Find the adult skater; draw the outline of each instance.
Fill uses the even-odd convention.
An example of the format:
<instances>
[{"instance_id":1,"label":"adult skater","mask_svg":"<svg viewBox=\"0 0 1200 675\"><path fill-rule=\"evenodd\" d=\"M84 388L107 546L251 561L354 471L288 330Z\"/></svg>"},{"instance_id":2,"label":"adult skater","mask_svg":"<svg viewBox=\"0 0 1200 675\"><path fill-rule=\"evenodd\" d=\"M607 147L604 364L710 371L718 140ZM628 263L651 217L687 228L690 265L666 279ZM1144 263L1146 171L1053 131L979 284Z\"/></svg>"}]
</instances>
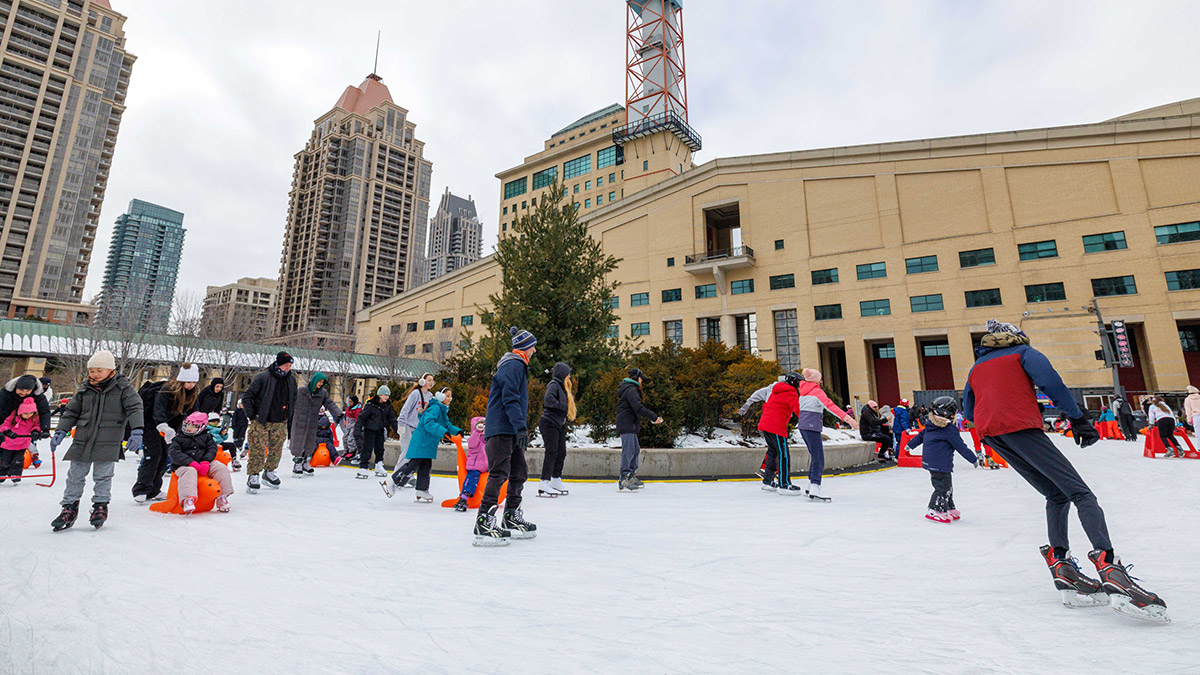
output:
<instances>
[{"instance_id":1,"label":"adult skater","mask_svg":"<svg viewBox=\"0 0 1200 675\"><path fill-rule=\"evenodd\" d=\"M166 497L162 490L164 474L169 463L168 447L175 435L181 431L184 418L195 410L198 392L199 368L193 364L185 362L180 367L174 378L160 386L154 393L152 407L145 412L145 443L138 469L137 479L131 490L134 499L139 503L160 500ZM142 400L149 398L148 394Z\"/></svg>"},{"instance_id":2,"label":"adult skater","mask_svg":"<svg viewBox=\"0 0 1200 675\"><path fill-rule=\"evenodd\" d=\"M815 369L805 368L800 372L804 380L798 384L798 406L796 427L810 452L809 483L804 493L810 501L829 502L830 498L823 495L821 491L822 476L824 465L822 427L823 408L854 430L860 425L853 417L838 408L821 388L822 374ZM783 472L781 468L779 480L783 481Z\"/></svg>"},{"instance_id":3,"label":"adult skater","mask_svg":"<svg viewBox=\"0 0 1200 675\"><path fill-rule=\"evenodd\" d=\"M862 408L859 418L860 439L869 442L875 442L880 445L877 456L878 461L885 461L891 453L893 437L884 430L884 422L879 413L878 403L870 399Z\"/></svg>"},{"instance_id":4,"label":"adult skater","mask_svg":"<svg viewBox=\"0 0 1200 675\"><path fill-rule=\"evenodd\" d=\"M280 485L280 480L274 472L278 467L292 414L297 391L295 376L291 371L294 358L284 350L277 354L274 364L254 377L240 400L250 422L248 430L249 455L247 489L250 494L257 494L263 480L270 488L277 489Z\"/></svg>"},{"instance_id":5,"label":"adult skater","mask_svg":"<svg viewBox=\"0 0 1200 675\"><path fill-rule=\"evenodd\" d=\"M245 443L249 420L244 408L242 401L239 399L236 404L233 416L232 427L233 441L236 450L242 457L246 457Z\"/></svg>"},{"instance_id":6,"label":"adult skater","mask_svg":"<svg viewBox=\"0 0 1200 675\"><path fill-rule=\"evenodd\" d=\"M291 417L289 438L293 464L292 472L294 476L312 475L316 472L309 464L318 444L316 437L320 411L323 406L335 419L341 416L341 410L332 400L328 392L328 380L322 372L316 372L310 378L306 386L298 388ZM330 446L331 454L334 449Z\"/></svg>"},{"instance_id":7,"label":"adult skater","mask_svg":"<svg viewBox=\"0 0 1200 675\"><path fill-rule=\"evenodd\" d=\"M544 441L545 453L537 496L555 497L568 495L568 491L562 485L562 474L566 452L567 421L574 421L577 412L572 389L571 375L572 370L566 362L557 362L552 369L552 379L547 385L543 402L543 411L539 424L539 431Z\"/></svg>"},{"instance_id":8,"label":"adult skater","mask_svg":"<svg viewBox=\"0 0 1200 675\"><path fill-rule=\"evenodd\" d=\"M653 424L662 424L663 418L644 405L644 394L642 390L644 375L640 369L633 368L628 371L628 376L620 384L617 391L616 422L616 431L621 440L622 450L619 482L618 487L619 491L637 491L643 487L643 483L636 475L639 463L641 449L639 436L642 418L651 420Z\"/></svg>"},{"instance_id":9,"label":"adult skater","mask_svg":"<svg viewBox=\"0 0 1200 675\"><path fill-rule=\"evenodd\" d=\"M207 414L213 412L220 413L224 407L224 402L225 396L224 392L225 384L223 378L216 377L211 379L208 385L202 389L197 396L196 405L196 410Z\"/></svg>"},{"instance_id":10,"label":"adult skater","mask_svg":"<svg viewBox=\"0 0 1200 675\"><path fill-rule=\"evenodd\" d=\"M1189 384L1186 389L1188 394L1184 401L1184 414L1185 420L1191 425L1194 434L1200 437L1200 389Z\"/></svg>"},{"instance_id":11,"label":"adult skater","mask_svg":"<svg viewBox=\"0 0 1200 675\"><path fill-rule=\"evenodd\" d=\"M1161 442L1169 457L1172 451L1177 458L1182 458L1184 453L1175 435L1176 424L1177 420L1174 413L1161 397L1153 397L1151 401L1150 412L1148 419L1149 424L1156 427Z\"/></svg>"},{"instance_id":12,"label":"adult skater","mask_svg":"<svg viewBox=\"0 0 1200 675\"><path fill-rule=\"evenodd\" d=\"M1131 406L1125 398L1118 396L1113 399L1112 407L1123 435L1127 441L1136 441L1138 436L1137 424L1133 415Z\"/></svg>"},{"instance_id":13,"label":"adult skater","mask_svg":"<svg viewBox=\"0 0 1200 675\"><path fill-rule=\"evenodd\" d=\"M537 526L525 520L521 509L522 491L528 474L525 453L528 443L528 362L536 351L537 338L528 331L511 327L512 350L499 360L489 390L485 421L485 446L488 459L489 475L474 526L475 546L508 546L511 538L528 539L536 536ZM506 505L502 522L497 522L499 491L508 480Z\"/></svg>"},{"instance_id":14,"label":"adult skater","mask_svg":"<svg viewBox=\"0 0 1200 675\"><path fill-rule=\"evenodd\" d=\"M1047 357L1029 346L1029 337L1014 325L989 319L963 393L965 419L975 422L986 444L997 452L1028 482L1046 498L1049 544L1040 549L1067 607L1102 604L1102 589L1115 611L1148 621L1168 622L1164 600L1136 584L1114 552L1103 513L1096 498L1073 466L1045 435L1034 389L1035 385L1050 397L1055 407L1069 415L1076 445L1088 447L1100 438L1084 412L1080 410ZM1081 523L1094 548L1088 556L1096 567L1100 582L1084 576L1069 554L1068 523L1071 502L1075 504Z\"/></svg>"}]
</instances>

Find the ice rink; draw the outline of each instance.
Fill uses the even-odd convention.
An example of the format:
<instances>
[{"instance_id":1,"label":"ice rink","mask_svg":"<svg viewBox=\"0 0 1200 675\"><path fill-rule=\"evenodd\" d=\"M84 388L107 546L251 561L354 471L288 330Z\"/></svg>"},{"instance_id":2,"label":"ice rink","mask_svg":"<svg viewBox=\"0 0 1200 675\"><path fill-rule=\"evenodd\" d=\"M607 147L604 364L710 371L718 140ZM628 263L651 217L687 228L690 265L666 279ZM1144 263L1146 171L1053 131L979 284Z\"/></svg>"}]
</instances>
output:
<instances>
[{"instance_id":1,"label":"ice rink","mask_svg":"<svg viewBox=\"0 0 1200 675\"><path fill-rule=\"evenodd\" d=\"M923 519L930 488L927 471L894 469L824 480L831 505L764 493L756 482L651 483L639 494L619 494L614 483L571 483L569 497L539 500L527 489L526 517L540 526L538 538L495 549L472 548L472 516L439 506L457 490L451 478L433 478L434 504L416 504L410 488L387 500L376 480L358 480L349 468L319 469L313 478L281 474L283 488L247 495L239 472L230 514L160 515L131 500L135 463L118 464L109 522L97 532L87 524L87 504L73 529L54 534L48 525L59 511L65 465L54 488L0 484L0 673L441 673L626 672L652 673L865 672L973 673L1084 672L1161 673L1200 670L1200 461L1143 459L1140 444L1104 440L1086 451L1055 437L1100 498L1117 551L1145 586L1165 598L1174 624L1162 626L1139 622L1106 609L1064 609L1037 548L1046 542L1043 500L1012 471L976 469L957 460L954 495L964 519L949 525ZM1073 551L1091 577L1087 540L1073 519Z\"/></svg>"}]
</instances>

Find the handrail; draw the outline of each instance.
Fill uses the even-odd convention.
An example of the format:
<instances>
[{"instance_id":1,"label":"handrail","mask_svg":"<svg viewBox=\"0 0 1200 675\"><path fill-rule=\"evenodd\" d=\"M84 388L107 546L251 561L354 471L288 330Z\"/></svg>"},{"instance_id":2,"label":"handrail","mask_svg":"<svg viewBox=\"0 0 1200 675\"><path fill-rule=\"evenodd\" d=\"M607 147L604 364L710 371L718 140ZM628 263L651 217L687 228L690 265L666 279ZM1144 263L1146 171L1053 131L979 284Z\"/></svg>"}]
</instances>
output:
<instances>
[{"instance_id":1,"label":"handrail","mask_svg":"<svg viewBox=\"0 0 1200 675\"><path fill-rule=\"evenodd\" d=\"M755 255L753 249L748 246L741 246L725 249L721 249L699 254L689 255L685 257L685 264L690 264L710 261L720 259L736 257L747 257L754 259Z\"/></svg>"},{"instance_id":2,"label":"handrail","mask_svg":"<svg viewBox=\"0 0 1200 675\"><path fill-rule=\"evenodd\" d=\"M646 135L664 129L672 131L695 153L702 148L702 138L676 111L666 111L632 121L622 126L614 128L611 136L615 145L622 145L630 139Z\"/></svg>"}]
</instances>

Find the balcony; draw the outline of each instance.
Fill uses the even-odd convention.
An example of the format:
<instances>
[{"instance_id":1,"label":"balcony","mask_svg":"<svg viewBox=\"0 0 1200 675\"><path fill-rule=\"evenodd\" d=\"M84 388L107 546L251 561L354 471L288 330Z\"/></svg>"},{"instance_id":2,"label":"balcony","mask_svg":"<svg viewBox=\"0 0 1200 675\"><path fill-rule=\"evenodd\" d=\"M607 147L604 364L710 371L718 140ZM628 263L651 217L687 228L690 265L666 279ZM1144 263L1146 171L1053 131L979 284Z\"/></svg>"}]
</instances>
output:
<instances>
[{"instance_id":1,"label":"balcony","mask_svg":"<svg viewBox=\"0 0 1200 675\"><path fill-rule=\"evenodd\" d=\"M702 138L680 115L673 111L668 111L632 121L622 126L613 129L612 138L615 145L622 146L630 140L641 137L648 136L659 131L665 130L673 133L694 152L698 152L702 146Z\"/></svg>"},{"instance_id":2,"label":"balcony","mask_svg":"<svg viewBox=\"0 0 1200 675\"><path fill-rule=\"evenodd\" d=\"M741 246L732 248L715 250L704 253L685 256L685 271L695 274L710 274L716 269L724 271L751 267L756 264L754 250L748 246Z\"/></svg>"}]
</instances>

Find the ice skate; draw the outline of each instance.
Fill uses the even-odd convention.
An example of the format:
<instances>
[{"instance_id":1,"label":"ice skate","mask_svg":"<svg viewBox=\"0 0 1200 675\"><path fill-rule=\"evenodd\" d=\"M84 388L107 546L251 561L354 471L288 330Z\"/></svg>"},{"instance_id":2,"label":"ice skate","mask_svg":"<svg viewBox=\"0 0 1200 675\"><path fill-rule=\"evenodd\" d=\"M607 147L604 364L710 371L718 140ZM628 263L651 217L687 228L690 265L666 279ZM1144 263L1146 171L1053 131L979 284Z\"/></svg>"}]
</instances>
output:
<instances>
[{"instance_id":1,"label":"ice skate","mask_svg":"<svg viewBox=\"0 0 1200 675\"><path fill-rule=\"evenodd\" d=\"M778 486L774 478L769 480L764 480L761 485L761 490L768 492L774 492L777 490Z\"/></svg>"},{"instance_id":2,"label":"ice skate","mask_svg":"<svg viewBox=\"0 0 1200 675\"><path fill-rule=\"evenodd\" d=\"M779 486L775 489L777 494L789 496L800 496L805 494L805 490L797 485L790 484L785 486Z\"/></svg>"},{"instance_id":3,"label":"ice skate","mask_svg":"<svg viewBox=\"0 0 1200 675\"><path fill-rule=\"evenodd\" d=\"M90 515L89 522L96 530L100 529L106 521L108 516L108 502L98 502L94 504Z\"/></svg>"},{"instance_id":4,"label":"ice skate","mask_svg":"<svg viewBox=\"0 0 1200 675\"><path fill-rule=\"evenodd\" d=\"M219 512L226 513L230 511L230 507L226 495L219 495L215 501L214 508Z\"/></svg>"},{"instance_id":5,"label":"ice skate","mask_svg":"<svg viewBox=\"0 0 1200 675\"><path fill-rule=\"evenodd\" d=\"M238 459L239 458L233 457L231 460L231 470L234 472L238 472L242 469L242 465Z\"/></svg>"},{"instance_id":6,"label":"ice skate","mask_svg":"<svg viewBox=\"0 0 1200 675\"><path fill-rule=\"evenodd\" d=\"M375 476L378 477L383 477L387 475L387 472L382 462L375 462L374 468Z\"/></svg>"},{"instance_id":7,"label":"ice skate","mask_svg":"<svg viewBox=\"0 0 1200 675\"><path fill-rule=\"evenodd\" d=\"M365 468L360 468L356 475L356 479L368 479L372 477L372 473L369 469Z\"/></svg>"},{"instance_id":8,"label":"ice skate","mask_svg":"<svg viewBox=\"0 0 1200 675\"><path fill-rule=\"evenodd\" d=\"M148 496L144 494L140 494L134 496L135 503L142 504L148 501Z\"/></svg>"},{"instance_id":9,"label":"ice skate","mask_svg":"<svg viewBox=\"0 0 1200 675\"><path fill-rule=\"evenodd\" d=\"M248 476L247 483L247 492L250 494L257 494L261 486L259 474L252 474Z\"/></svg>"},{"instance_id":10,"label":"ice skate","mask_svg":"<svg viewBox=\"0 0 1200 675\"><path fill-rule=\"evenodd\" d=\"M292 475L295 477L301 477L305 475L302 466L303 458L295 458L293 461Z\"/></svg>"},{"instance_id":11,"label":"ice skate","mask_svg":"<svg viewBox=\"0 0 1200 675\"><path fill-rule=\"evenodd\" d=\"M1170 623L1170 619L1167 615L1165 602L1157 595L1140 587L1118 558L1112 557L1107 551L1095 550L1087 555L1096 567L1103 591L1108 594L1112 608L1119 613L1141 620L1163 624Z\"/></svg>"},{"instance_id":12,"label":"ice skate","mask_svg":"<svg viewBox=\"0 0 1200 675\"><path fill-rule=\"evenodd\" d=\"M274 472L269 470L262 473L262 478L267 487L274 489L278 489L281 483L280 480Z\"/></svg>"},{"instance_id":13,"label":"ice skate","mask_svg":"<svg viewBox=\"0 0 1200 675\"><path fill-rule=\"evenodd\" d=\"M565 496L569 494L568 490L564 488L561 477L556 478L552 478L550 482L551 488L559 492L559 496Z\"/></svg>"},{"instance_id":14,"label":"ice skate","mask_svg":"<svg viewBox=\"0 0 1200 675\"><path fill-rule=\"evenodd\" d=\"M550 481L540 481L537 493L538 497L554 498L559 496L560 493L552 487Z\"/></svg>"},{"instance_id":15,"label":"ice skate","mask_svg":"<svg viewBox=\"0 0 1200 675\"><path fill-rule=\"evenodd\" d=\"M961 519L961 514L959 510L952 508L947 513L951 518L951 519L956 521Z\"/></svg>"},{"instance_id":16,"label":"ice skate","mask_svg":"<svg viewBox=\"0 0 1200 675\"><path fill-rule=\"evenodd\" d=\"M1044 545L1039 549L1049 568L1056 587L1060 592L1064 606L1071 608L1102 606L1110 603L1107 597L1103 592L1099 582L1084 575L1078 566L1077 561L1066 552L1061 557L1056 555L1050 545Z\"/></svg>"},{"instance_id":17,"label":"ice skate","mask_svg":"<svg viewBox=\"0 0 1200 675\"><path fill-rule=\"evenodd\" d=\"M306 459L302 462L301 468L305 475L313 475L315 472L308 459Z\"/></svg>"},{"instance_id":18,"label":"ice skate","mask_svg":"<svg viewBox=\"0 0 1200 675\"><path fill-rule=\"evenodd\" d=\"M466 512L468 508L468 502L466 497L460 497L454 506L454 510L458 512Z\"/></svg>"},{"instance_id":19,"label":"ice skate","mask_svg":"<svg viewBox=\"0 0 1200 675\"><path fill-rule=\"evenodd\" d=\"M481 510L478 514L474 528L475 539L473 545L477 547L485 547L508 546L510 542L510 533L497 525L496 520L497 506L493 505L486 511Z\"/></svg>"},{"instance_id":20,"label":"ice skate","mask_svg":"<svg viewBox=\"0 0 1200 675\"><path fill-rule=\"evenodd\" d=\"M925 516L925 518L931 521L942 523L948 523L952 522L952 518L946 513L933 510L929 510Z\"/></svg>"},{"instance_id":21,"label":"ice skate","mask_svg":"<svg viewBox=\"0 0 1200 675\"><path fill-rule=\"evenodd\" d=\"M527 521L523 518L523 510L519 509L505 510L502 527L510 532L511 539L530 539L536 537L537 526Z\"/></svg>"},{"instance_id":22,"label":"ice skate","mask_svg":"<svg viewBox=\"0 0 1200 675\"><path fill-rule=\"evenodd\" d=\"M379 482L385 494L388 498L392 498L395 494L396 488L395 484L390 477L386 477Z\"/></svg>"},{"instance_id":23,"label":"ice skate","mask_svg":"<svg viewBox=\"0 0 1200 675\"><path fill-rule=\"evenodd\" d=\"M195 498L191 497L185 497L181 502L181 508L184 515L188 515L192 514L195 510Z\"/></svg>"},{"instance_id":24,"label":"ice skate","mask_svg":"<svg viewBox=\"0 0 1200 675\"><path fill-rule=\"evenodd\" d=\"M810 502L829 503L832 499L821 494L821 484L810 482L805 492Z\"/></svg>"},{"instance_id":25,"label":"ice skate","mask_svg":"<svg viewBox=\"0 0 1200 675\"><path fill-rule=\"evenodd\" d=\"M166 500L166 493L161 491L151 495L147 495L147 501L154 502L160 502Z\"/></svg>"},{"instance_id":26,"label":"ice skate","mask_svg":"<svg viewBox=\"0 0 1200 675\"><path fill-rule=\"evenodd\" d=\"M433 497L431 493L427 491L423 490L416 490L416 497L415 501L418 503L432 503Z\"/></svg>"},{"instance_id":27,"label":"ice skate","mask_svg":"<svg viewBox=\"0 0 1200 675\"><path fill-rule=\"evenodd\" d=\"M74 501L62 506L62 511L51 523L54 532L58 532L70 528L74 523L78 515L79 501Z\"/></svg>"},{"instance_id":28,"label":"ice skate","mask_svg":"<svg viewBox=\"0 0 1200 675\"><path fill-rule=\"evenodd\" d=\"M639 488L633 485L629 477L622 477L618 482L618 488L619 492L636 492Z\"/></svg>"},{"instance_id":29,"label":"ice skate","mask_svg":"<svg viewBox=\"0 0 1200 675\"><path fill-rule=\"evenodd\" d=\"M12 485L14 486L18 485L21 481L22 479L18 477L19 478L12 478L11 481Z\"/></svg>"},{"instance_id":30,"label":"ice skate","mask_svg":"<svg viewBox=\"0 0 1200 675\"><path fill-rule=\"evenodd\" d=\"M636 474L630 474L629 479L634 488L639 490L644 488L645 483L638 478Z\"/></svg>"}]
</instances>

